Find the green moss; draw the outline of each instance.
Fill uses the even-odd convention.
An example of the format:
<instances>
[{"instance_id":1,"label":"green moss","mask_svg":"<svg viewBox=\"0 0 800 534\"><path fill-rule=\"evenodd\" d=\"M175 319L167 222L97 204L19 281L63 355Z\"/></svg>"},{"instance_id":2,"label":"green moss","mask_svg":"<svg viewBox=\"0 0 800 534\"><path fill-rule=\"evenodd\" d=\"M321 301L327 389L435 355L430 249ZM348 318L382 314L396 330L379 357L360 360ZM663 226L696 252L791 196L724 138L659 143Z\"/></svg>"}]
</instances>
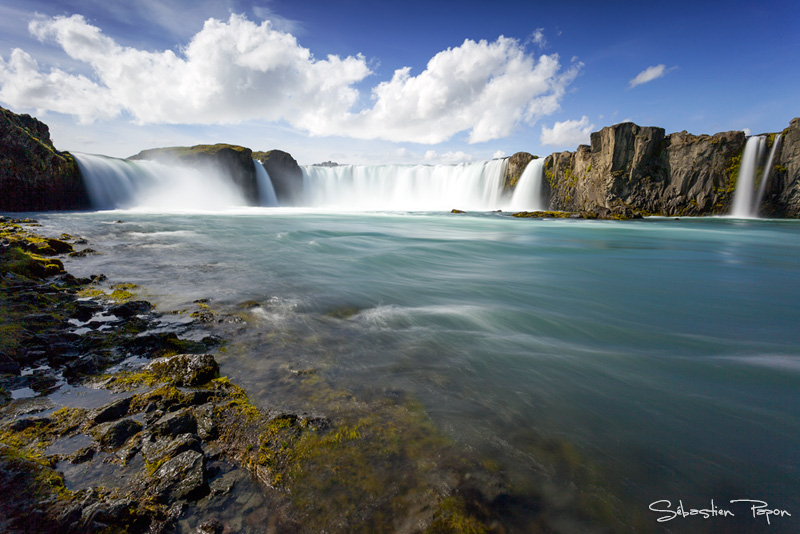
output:
<instances>
[{"instance_id":1,"label":"green moss","mask_svg":"<svg viewBox=\"0 0 800 534\"><path fill-rule=\"evenodd\" d=\"M725 171L728 181L728 186L722 191L731 195L735 190L736 185L740 170L741 160L742 156L741 153L731 158L728 166Z\"/></svg>"},{"instance_id":2,"label":"green moss","mask_svg":"<svg viewBox=\"0 0 800 534\"><path fill-rule=\"evenodd\" d=\"M0 264L0 274L10 272L30 279L39 280L63 273L64 269L61 261L57 259L47 258L41 256L18 248L12 248L4 254L3 260Z\"/></svg>"},{"instance_id":3,"label":"green moss","mask_svg":"<svg viewBox=\"0 0 800 534\"><path fill-rule=\"evenodd\" d=\"M434 517L434 521L426 531L426 534L487 534L489 532L482 522L467 513L465 504L463 500L457 497L452 496L444 499L440 502Z\"/></svg>"}]
</instances>

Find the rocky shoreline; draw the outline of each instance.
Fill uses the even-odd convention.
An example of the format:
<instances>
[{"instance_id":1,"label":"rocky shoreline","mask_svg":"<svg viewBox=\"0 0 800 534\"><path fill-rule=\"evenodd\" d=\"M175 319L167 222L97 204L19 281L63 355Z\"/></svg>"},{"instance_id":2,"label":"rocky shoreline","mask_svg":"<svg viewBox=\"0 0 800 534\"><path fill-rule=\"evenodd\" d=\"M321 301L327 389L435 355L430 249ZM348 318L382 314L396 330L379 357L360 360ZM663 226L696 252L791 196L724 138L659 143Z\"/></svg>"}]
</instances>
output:
<instances>
[{"instance_id":1,"label":"rocky shoreline","mask_svg":"<svg viewBox=\"0 0 800 534\"><path fill-rule=\"evenodd\" d=\"M240 387L221 375L212 351L225 349L223 339L201 333L217 315L202 301L188 323L172 321L147 301L134 299L135 285L112 283L100 275L80 279L65 272L59 255L81 256L94 253L81 238L64 234L57 239L35 235L36 221L0 218L0 483L13 498L0 501L0 529L7 532L368 532L508 532L508 517L534 504L512 492L502 472L469 456L439 434L416 402L401 395L367 402L328 385L313 369L289 369L286 379L321 407L336 405L334 416L271 411L254 406ZM598 490L595 499L606 499Z\"/></svg>"}]
</instances>

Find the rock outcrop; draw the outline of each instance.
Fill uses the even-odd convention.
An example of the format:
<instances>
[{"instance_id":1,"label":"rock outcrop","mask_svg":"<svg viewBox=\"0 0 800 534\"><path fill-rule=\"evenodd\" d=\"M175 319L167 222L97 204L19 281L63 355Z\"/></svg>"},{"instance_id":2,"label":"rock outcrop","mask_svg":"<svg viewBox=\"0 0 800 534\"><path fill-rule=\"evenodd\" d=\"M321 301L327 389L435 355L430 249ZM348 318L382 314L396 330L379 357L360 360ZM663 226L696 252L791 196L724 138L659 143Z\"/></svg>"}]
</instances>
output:
<instances>
[{"instance_id":1,"label":"rock outcrop","mask_svg":"<svg viewBox=\"0 0 800 534\"><path fill-rule=\"evenodd\" d=\"M539 158L526 152L517 152L511 156L508 160L504 181L503 191L510 191L515 188L524 170L530 161Z\"/></svg>"},{"instance_id":2,"label":"rock outcrop","mask_svg":"<svg viewBox=\"0 0 800 534\"><path fill-rule=\"evenodd\" d=\"M765 197L762 207L762 214L771 217L800 217L800 118L794 118L791 122L789 127L782 131L780 150L776 156L774 163L773 172L767 185ZM775 140L775 135L770 135L768 140L770 147Z\"/></svg>"},{"instance_id":3,"label":"rock outcrop","mask_svg":"<svg viewBox=\"0 0 800 534\"><path fill-rule=\"evenodd\" d=\"M280 204L286 206L296 205L301 200L303 192L303 174L297 162L289 153L279 150L272 150L264 152L253 152L253 158L261 162L270 176L276 195Z\"/></svg>"},{"instance_id":4,"label":"rock outcrop","mask_svg":"<svg viewBox=\"0 0 800 534\"><path fill-rule=\"evenodd\" d=\"M177 163L201 170L212 168L229 177L243 192L248 202L254 205L258 205L259 195L255 168L253 162L253 154L251 149L235 145L221 144L213 145L198 145L190 147L170 147L145 150L129 158L133 160L154 160L169 163Z\"/></svg>"},{"instance_id":5,"label":"rock outcrop","mask_svg":"<svg viewBox=\"0 0 800 534\"><path fill-rule=\"evenodd\" d=\"M721 214L729 211L740 156L745 142L744 132L728 132L697 136L684 132L666 135L662 128L638 126L632 123L621 123L591 134L591 146L582 145L574 152L555 153L547 157L544 173L549 191L551 208L568 211L591 211L603 208L611 210L626 208L653 214L670 215L688 215Z\"/></svg>"},{"instance_id":6,"label":"rock outcrop","mask_svg":"<svg viewBox=\"0 0 800 534\"><path fill-rule=\"evenodd\" d=\"M632 210L647 214L693 216L726 214L730 212L746 137L742 131L723 132L712 135L692 135L685 131L666 135L662 128L642 127L632 123L621 123L591 134L591 146L580 145L575 152L555 153L547 157L545 165L545 194L549 196L549 209L578 212ZM783 131L781 149L775 159L761 209L762 214L773 217L800 217L800 119L794 119L789 128ZM767 150L771 148L776 139L776 134L762 134L768 137Z\"/></svg>"},{"instance_id":7,"label":"rock outcrop","mask_svg":"<svg viewBox=\"0 0 800 534\"><path fill-rule=\"evenodd\" d=\"M51 140L48 126L29 115L18 115L0 106L0 211L29 211L83 209L90 207L90 202L75 160L68 152L60 152L55 149Z\"/></svg>"}]
</instances>

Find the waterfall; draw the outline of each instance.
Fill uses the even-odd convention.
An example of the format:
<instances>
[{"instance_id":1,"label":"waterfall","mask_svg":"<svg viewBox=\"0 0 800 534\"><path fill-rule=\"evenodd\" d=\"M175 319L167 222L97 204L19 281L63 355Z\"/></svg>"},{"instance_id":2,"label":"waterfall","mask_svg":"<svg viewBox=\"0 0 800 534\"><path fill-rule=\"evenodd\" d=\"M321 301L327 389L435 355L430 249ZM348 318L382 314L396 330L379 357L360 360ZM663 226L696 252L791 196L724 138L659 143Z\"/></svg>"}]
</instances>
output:
<instances>
[{"instance_id":1,"label":"waterfall","mask_svg":"<svg viewBox=\"0 0 800 534\"><path fill-rule=\"evenodd\" d=\"M459 209L487 211L502 208L501 201L502 186L507 165L507 159L496 159L490 161L452 165L383 165L365 166L361 165L319 166L303 166L305 196L304 203L309 206L356 210L436 211Z\"/></svg>"},{"instance_id":2,"label":"waterfall","mask_svg":"<svg viewBox=\"0 0 800 534\"><path fill-rule=\"evenodd\" d=\"M741 161L734 194L733 206L731 216L739 218L749 218L757 216L753 208L755 191L755 180L758 164L759 154L763 152L763 146L766 140L761 136L752 136L747 140Z\"/></svg>"},{"instance_id":3,"label":"waterfall","mask_svg":"<svg viewBox=\"0 0 800 534\"><path fill-rule=\"evenodd\" d=\"M538 158L530 161L523 171L515 188L508 208L513 211L520 211L524 210L529 211L545 210L548 206L545 206L542 191L543 170L544 168L545 158Z\"/></svg>"},{"instance_id":4,"label":"waterfall","mask_svg":"<svg viewBox=\"0 0 800 534\"><path fill-rule=\"evenodd\" d=\"M777 134L770 152L768 159L763 171L761 181L758 189L754 206L754 215L758 217L759 210L763 200L774 159L776 152L780 145L782 134Z\"/></svg>"},{"instance_id":5,"label":"waterfall","mask_svg":"<svg viewBox=\"0 0 800 534\"><path fill-rule=\"evenodd\" d=\"M93 206L98 209L118 209L139 208L161 210L208 210L247 205L243 193L225 177L210 169L205 171L174 165L167 165L154 161L140 160L134 161L89 154L73 153L80 170Z\"/></svg>"},{"instance_id":6,"label":"waterfall","mask_svg":"<svg viewBox=\"0 0 800 534\"><path fill-rule=\"evenodd\" d=\"M259 195L259 201L261 206L268 207L275 207L279 205L276 193L270 177L268 173L261 162L253 159L256 172L256 176Z\"/></svg>"},{"instance_id":7,"label":"waterfall","mask_svg":"<svg viewBox=\"0 0 800 534\"><path fill-rule=\"evenodd\" d=\"M734 194L731 216L739 218L754 218L758 215L772 167L773 160L781 138L780 133L775 139L762 173L760 183L756 182L759 165L763 160L767 141L766 136L753 136L748 139L742 156Z\"/></svg>"}]
</instances>

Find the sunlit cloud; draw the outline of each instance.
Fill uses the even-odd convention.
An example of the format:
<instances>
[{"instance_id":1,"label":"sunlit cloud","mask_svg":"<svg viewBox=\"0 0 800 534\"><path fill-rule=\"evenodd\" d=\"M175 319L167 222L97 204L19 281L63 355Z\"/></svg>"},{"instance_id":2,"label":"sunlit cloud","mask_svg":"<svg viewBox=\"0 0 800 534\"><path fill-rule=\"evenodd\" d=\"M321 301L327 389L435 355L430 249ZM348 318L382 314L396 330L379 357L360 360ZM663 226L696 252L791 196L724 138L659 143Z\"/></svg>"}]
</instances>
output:
<instances>
[{"instance_id":1,"label":"sunlit cloud","mask_svg":"<svg viewBox=\"0 0 800 534\"><path fill-rule=\"evenodd\" d=\"M580 144L588 144L590 140L590 134L596 125L590 123L587 116L583 116L580 120L571 120L556 122L552 128L542 127L542 132L540 138L540 142L544 145L573 148Z\"/></svg>"},{"instance_id":2,"label":"sunlit cloud","mask_svg":"<svg viewBox=\"0 0 800 534\"><path fill-rule=\"evenodd\" d=\"M366 109L354 110L362 98L355 86L374 74L363 55L317 58L288 31L281 31L269 19L258 24L236 13L226 21L210 18L183 48L153 52L119 44L81 16L36 17L29 25L30 33L44 43L56 43L72 61L89 67L83 74L41 64L28 52L15 48L7 59L0 58L0 100L15 107L72 114L84 123L129 116L136 124L229 124L255 119L288 124L313 136L345 136L353 138L437 144L465 131L471 144L509 136L519 125L530 124L558 110L566 89L582 68L580 61L563 70L557 54L533 56L516 40L502 36L492 42L466 40L459 46L436 53L421 73L413 75L409 66L395 71L391 79L377 84L371 91L372 102Z\"/></svg>"},{"instance_id":3,"label":"sunlit cloud","mask_svg":"<svg viewBox=\"0 0 800 534\"><path fill-rule=\"evenodd\" d=\"M660 64L655 66L651 66L641 72L634 78L629 81L629 87L632 88L637 86L654 80L662 77L669 72L675 69L677 67L673 67L668 70L664 64Z\"/></svg>"}]
</instances>

